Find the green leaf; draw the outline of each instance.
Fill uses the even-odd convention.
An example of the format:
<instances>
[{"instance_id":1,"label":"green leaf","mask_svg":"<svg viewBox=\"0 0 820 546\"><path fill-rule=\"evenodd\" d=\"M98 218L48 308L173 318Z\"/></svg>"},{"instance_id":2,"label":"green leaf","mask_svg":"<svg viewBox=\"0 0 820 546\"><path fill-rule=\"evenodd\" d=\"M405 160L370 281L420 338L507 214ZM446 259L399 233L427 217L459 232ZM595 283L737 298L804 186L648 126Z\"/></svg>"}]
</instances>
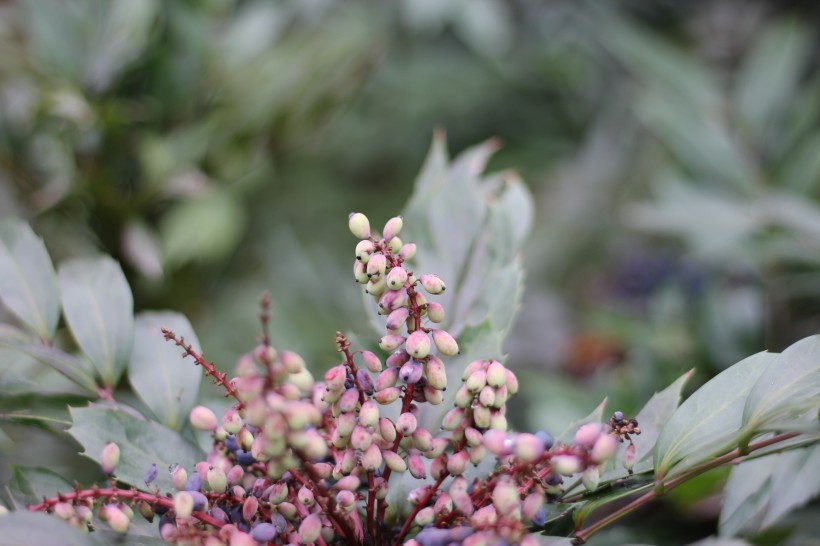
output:
<instances>
[{"instance_id":1,"label":"green leaf","mask_svg":"<svg viewBox=\"0 0 820 546\"><path fill-rule=\"evenodd\" d=\"M654 467L658 480L667 476L672 469L683 470L734 444L740 438L743 410L748 395L758 378L777 358L777 354L762 352L747 358L725 370L704 385L683 403L672 416L661 431L654 452Z\"/></svg>"},{"instance_id":2,"label":"green leaf","mask_svg":"<svg viewBox=\"0 0 820 546\"><path fill-rule=\"evenodd\" d=\"M5 307L42 339L50 340L54 334L59 317L59 291L52 263L42 241L27 224L14 220L7 220L0 223L0 299Z\"/></svg>"},{"instance_id":3,"label":"green leaf","mask_svg":"<svg viewBox=\"0 0 820 546\"><path fill-rule=\"evenodd\" d=\"M751 52L746 58L736 80L735 104L741 117L748 127L755 132L758 139L768 129L778 126L779 117L788 105L802 76L806 61L811 53L811 37L804 25L795 20L785 20L767 26L761 37L754 42Z\"/></svg>"},{"instance_id":4,"label":"green leaf","mask_svg":"<svg viewBox=\"0 0 820 546\"><path fill-rule=\"evenodd\" d=\"M725 536L734 536L740 534L755 534L777 523L784 517L820 494L820 475L815 470L820 467L820 444L810 447L788 451L746 461L734 467L725 486L723 504L720 516L720 535Z\"/></svg>"},{"instance_id":5,"label":"green leaf","mask_svg":"<svg viewBox=\"0 0 820 546\"><path fill-rule=\"evenodd\" d=\"M9 486L16 501L22 504L34 504L39 502L45 497L51 497L61 492L69 492L73 489L71 483L58 474L42 468L28 468L11 465L12 475Z\"/></svg>"},{"instance_id":6,"label":"green leaf","mask_svg":"<svg viewBox=\"0 0 820 546\"><path fill-rule=\"evenodd\" d=\"M796 417L808 410L817 406L817 401L820 396L820 336L811 336L795 343L783 351L760 377L749 394L743 412L743 425L752 433L762 426Z\"/></svg>"},{"instance_id":7,"label":"green leaf","mask_svg":"<svg viewBox=\"0 0 820 546\"><path fill-rule=\"evenodd\" d=\"M12 512L0 517L0 546L53 546L57 543L61 546L103 546L110 543L99 540L94 534L83 532L54 516L43 513L37 513L21 510Z\"/></svg>"},{"instance_id":8,"label":"green leaf","mask_svg":"<svg viewBox=\"0 0 820 546\"><path fill-rule=\"evenodd\" d=\"M246 220L246 216L240 205L232 195L224 191L213 193L203 197L182 201L165 215L160 226L160 235L164 264L170 268L176 268L194 260L210 261L221 258L233 249L243 233Z\"/></svg>"},{"instance_id":9,"label":"green leaf","mask_svg":"<svg viewBox=\"0 0 820 546\"><path fill-rule=\"evenodd\" d=\"M715 537L711 537L692 543L687 546L752 546L752 544L746 541L739 539Z\"/></svg>"},{"instance_id":10,"label":"green leaf","mask_svg":"<svg viewBox=\"0 0 820 546\"><path fill-rule=\"evenodd\" d=\"M71 355L53 347L37 344L11 343L4 339L0 338L0 347L5 347L19 352L28 356L41 363L49 366L80 386L90 394L97 395L97 385L88 366L81 361Z\"/></svg>"},{"instance_id":11,"label":"green leaf","mask_svg":"<svg viewBox=\"0 0 820 546\"><path fill-rule=\"evenodd\" d=\"M191 472L197 462L204 459L204 453L177 433L155 422L142 420L119 409L93 404L85 408L70 408L73 425L68 431L85 449L84 454L95 461L100 462L102 450L106 443L114 442L119 446L121 453L120 463L115 472L117 479L136 487L144 487L143 478L145 470L154 462L160 470L158 477L151 487L157 486L164 491L170 491L172 487L170 476L166 469L176 462Z\"/></svg>"},{"instance_id":12,"label":"green leaf","mask_svg":"<svg viewBox=\"0 0 820 546\"><path fill-rule=\"evenodd\" d=\"M556 439L558 442L565 443L572 443L574 439L574 435L581 426L588 423L598 422L599 423L603 421L604 411L607 404L607 400L605 397L590 414L571 423Z\"/></svg>"},{"instance_id":13,"label":"green leaf","mask_svg":"<svg viewBox=\"0 0 820 546\"><path fill-rule=\"evenodd\" d=\"M61 290L64 315L75 340L100 374L105 386L115 386L126 366L131 352L134 330L132 294L119 264L108 256L98 258L72 260L61 264L58 274Z\"/></svg>"},{"instance_id":14,"label":"green leaf","mask_svg":"<svg viewBox=\"0 0 820 546\"><path fill-rule=\"evenodd\" d=\"M129 365L128 375L129 380L135 391L160 422L173 429L179 430L186 425L188 412L195 404L202 375L202 371L190 360L183 358L179 349L175 344L164 339L161 328L166 327L182 337L198 351L200 344L188 320L181 314L170 312L145 312L137 316L135 330L135 342Z\"/></svg>"}]
</instances>

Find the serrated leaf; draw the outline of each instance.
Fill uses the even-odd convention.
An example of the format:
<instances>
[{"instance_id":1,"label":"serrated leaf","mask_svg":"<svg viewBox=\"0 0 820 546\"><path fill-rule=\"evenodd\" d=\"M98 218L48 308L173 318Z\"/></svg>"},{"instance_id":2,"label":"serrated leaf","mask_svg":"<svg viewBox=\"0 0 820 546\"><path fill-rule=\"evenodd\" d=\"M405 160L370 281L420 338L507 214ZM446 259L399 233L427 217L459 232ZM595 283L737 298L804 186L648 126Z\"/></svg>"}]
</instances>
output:
<instances>
[{"instance_id":1,"label":"serrated leaf","mask_svg":"<svg viewBox=\"0 0 820 546\"><path fill-rule=\"evenodd\" d=\"M97 395L97 385L88 366L81 361L71 355L53 347L38 344L10 343L4 339L0 339L0 347L5 347L19 352L28 356L41 363L49 366L80 386L90 394Z\"/></svg>"},{"instance_id":2,"label":"serrated leaf","mask_svg":"<svg viewBox=\"0 0 820 546\"><path fill-rule=\"evenodd\" d=\"M50 340L54 334L59 317L59 290L52 263L41 239L23 221L7 220L0 224L0 299L4 306L43 340Z\"/></svg>"},{"instance_id":3,"label":"serrated leaf","mask_svg":"<svg viewBox=\"0 0 820 546\"><path fill-rule=\"evenodd\" d=\"M133 300L130 288L119 264L108 256L98 258L73 260L62 263L58 271L64 315L75 340L94 365L106 386L115 386L127 365L133 342Z\"/></svg>"},{"instance_id":4,"label":"serrated leaf","mask_svg":"<svg viewBox=\"0 0 820 546\"><path fill-rule=\"evenodd\" d=\"M743 424L751 433L767 424L798 416L811 408L816 407L820 392L820 336L811 336L795 343L783 351L760 377L748 395L743 412Z\"/></svg>"},{"instance_id":5,"label":"serrated leaf","mask_svg":"<svg viewBox=\"0 0 820 546\"><path fill-rule=\"evenodd\" d=\"M704 385L684 402L680 406L662 429L654 450L654 467L658 479L667 476L672 469L681 470L710 457L715 453L737 441L741 434L742 416L746 398L759 377L777 358L777 354L762 352L747 358L725 370Z\"/></svg>"},{"instance_id":6,"label":"serrated leaf","mask_svg":"<svg viewBox=\"0 0 820 546\"><path fill-rule=\"evenodd\" d=\"M175 312L146 312L138 315L135 327L135 342L129 365L128 375L129 380L135 391L162 424L177 430L183 428L186 424L189 411L195 404L202 375L202 371L191 361L183 358L179 349L173 342L166 341L161 331L161 327L167 327L199 351L200 345L191 325L185 316Z\"/></svg>"},{"instance_id":7,"label":"serrated leaf","mask_svg":"<svg viewBox=\"0 0 820 546\"><path fill-rule=\"evenodd\" d=\"M57 517L43 513L30 512L23 510L18 510L0 517L0 546L52 546L58 543L62 546L102 546L109 543L98 540L94 534L80 531Z\"/></svg>"},{"instance_id":8,"label":"serrated leaf","mask_svg":"<svg viewBox=\"0 0 820 546\"><path fill-rule=\"evenodd\" d=\"M734 536L740 534L755 534L779 522L783 517L820 494L820 476L815 470L820 467L820 446L815 445L811 447L797 449L743 462L733 468L724 491L724 498L720 518L720 535L725 536Z\"/></svg>"},{"instance_id":9,"label":"serrated leaf","mask_svg":"<svg viewBox=\"0 0 820 546\"><path fill-rule=\"evenodd\" d=\"M83 447L85 455L95 461L100 462L102 450L106 443L114 442L119 446L121 454L120 462L115 472L117 479L136 487L144 487L143 478L145 470L154 462L160 470L156 480L151 486L157 486L164 491L171 491L172 485L167 469L174 463L182 464L190 473L197 462L204 459L204 453L177 433L156 422L141 420L119 409L93 404L85 408L70 408L73 425L68 431Z\"/></svg>"}]
</instances>

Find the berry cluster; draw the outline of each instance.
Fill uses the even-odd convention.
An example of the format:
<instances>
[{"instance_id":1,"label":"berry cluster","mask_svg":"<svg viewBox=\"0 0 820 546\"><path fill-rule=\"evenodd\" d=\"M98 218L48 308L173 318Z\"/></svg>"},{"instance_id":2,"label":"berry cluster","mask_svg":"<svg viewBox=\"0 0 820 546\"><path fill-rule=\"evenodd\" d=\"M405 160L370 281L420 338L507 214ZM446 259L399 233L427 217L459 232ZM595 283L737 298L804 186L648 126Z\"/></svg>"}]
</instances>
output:
<instances>
[{"instance_id":1,"label":"berry cluster","mask_svg":"<svg viewBox=\"0 0 820 546\"><path fill-rule=\"evenodd\" d=\"M359 212L349 216L349 228L358 239L353 276L377 302L380 314L386 315L385 332L378 345L388 354L384 360L369 350L352 350L350 341L338 332L335 341L342 359L317 383L300 355L271 347L266 334L258 347L238 361L233 379L219 372L173 332L164 332L236 401L220 418L203 405L192 409L189 420L195 428L213 433L213 447L206 459L190 469L175 465L168 469L175 491L163 493L151 486L159 472L155 464L146 469L143 490L117 488L115 474L121 453L115 444L107 444L102 454L102 469L113 478L110 488L77 489L29 508L49 511L83 529L92 526L93 511L116 532L125 533L136 509L147 520L159 516L159 534L168 543L201 546L255 546L261 544L404 544L428 546L458 543L471 546L505 543L536 544L528 532L545 524L545 502L560 491L563 478L578 473L589 490L597 487L600 466L615 454L619 440L640 432L635 421L618 414L606 425L594 423L581 426L571 444L558 444L546 431L534 434L507 432L506 401L519 390L516 375L495 359L475 360L465 367L452 409L443 418L441 430L426 430L418 420L422 404L441 405L448 382L446 359L460 352L455 338L438 326L446 316L443 306L426 300L445 291L444 282L433 274L416 275L406 267L415 254L415 245L399 240L402 218L391 218L378 236L371 231L368 219ZM393 473L406 473L422 483L409 494L410 506L388 508L387 497ZM492 472L471 478L468 469L491 457L496 460ZM267 319L267 301L263 303L263 326Z\"/></svg>"}]
</instances>

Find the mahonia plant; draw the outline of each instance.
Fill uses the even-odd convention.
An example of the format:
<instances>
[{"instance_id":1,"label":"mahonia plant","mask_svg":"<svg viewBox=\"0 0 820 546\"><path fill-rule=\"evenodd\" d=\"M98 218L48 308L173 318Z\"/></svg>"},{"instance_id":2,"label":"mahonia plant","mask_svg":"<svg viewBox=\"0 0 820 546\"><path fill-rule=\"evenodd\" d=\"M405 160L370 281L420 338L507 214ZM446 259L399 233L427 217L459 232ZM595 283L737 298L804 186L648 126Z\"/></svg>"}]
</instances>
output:
<instances>
[{"instance_id":1,"label":"mahonia plant","mask_svg":"<svg viewBox=\"0 0 820 546\"><path fill-rule=\"evenodd\" d=\"M589 423L579 427L572 443L557 443L548 432L520 433L508 431L506 402L520 387L514 373L493 357L469 362L457 385L448 376L446 360L460 352L456 339L439 326L446 315L442 304L427 300L445 291L445 282L432 272L418 275L408 267L417 250L414 244L401 242L402 217L390 218L379 235L371 230L367 216L356 212L349 217L349 229L360 240L355 249L354 276L386 316L385 334L377 343L385 355L354 349L346 336L337 332L335 342L342 359L317 383L298 353L274 349L266 335L270 301L262 298L262 342L237 362L234 378L218 370L174 332L164 328L164 338L178 346L236 402L219 418L208 407L196 406L189 414L194 428L212 433L213 446L206 459L189 468L176 464L166 469L153 464L145 470L143 489L118 487L116 472L121 453L117 443L106 444L101 455L102 470L112 478L110 484L67 492L28 507L33 511L47 511L85 530L103 522L117 533L127 533L136 512L148 520L157 519L160 538L171 544L205 546L251 546L273 544L406 544L414 546L516 544L537 545L533 532L543 528L546 517L545 504L561 491L565 476L579 475L586 489L596 489L601 469L615 454L621 441L629 443L624 462L628 468L635 453L631 435L641 434L637 422L616 411L607 424ZM393 474L407 473L419 483L409 494L410 512L388 511L387 497ZM417 419L423 404L440 405L446 388L457 388L453 406L442 419L441 430L426 430ZM152 485L160 472L169 472L175 491L161 491ZM483 476L469 470L490 457L497 463Z\"/></svg>"}]
</instances>

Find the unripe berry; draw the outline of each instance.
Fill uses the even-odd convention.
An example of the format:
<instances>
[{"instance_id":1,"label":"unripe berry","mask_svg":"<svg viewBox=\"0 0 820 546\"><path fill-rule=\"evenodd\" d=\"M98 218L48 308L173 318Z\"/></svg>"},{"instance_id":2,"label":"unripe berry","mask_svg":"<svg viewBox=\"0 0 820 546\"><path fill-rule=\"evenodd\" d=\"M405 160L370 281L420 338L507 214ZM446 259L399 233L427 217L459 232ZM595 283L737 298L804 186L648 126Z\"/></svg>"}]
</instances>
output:
<instances>
[{"instance_id":1,"label":"unripe berry","mask_svg":"<svg viewBox=\"0 0 820 546\"><path fill-rule=\"evenodd\" d=\"M439 405L443 400L443 391L437 389L433 387L429 385L424 386L423 392L424 398L426 402L432 405Z\"/></svg>"},{"instance_id":2,"label":"unripe berry","mask_svg":"<svg viewBox=\"0 0 820 546\"><path fill-rule=\"evenodd\" d=\"M379 419L378 425L379 433L384 440L389 443L394 442L397 435L396 429L393 423L390 419L383 417Z\"/></svg>"},{"instance_id":3,"label":"unripe berry","mask_svg":"<svg viewBox=\"0 0 820 546\"><path fill-rule=\"evenodd\" d=\"M523 462L530 462L534 461L544 453L544 447L543 443L536 435L527 433L519 433L515 439L515 456Z\"/></svg>"},{"instance_id":4,"label":"unripe berry","mask_svg":"<svg viewBox=\"0 0 820 546\"><path fill-rule=\"evenodd\" d=\"M478 400L481 405L487 407L494 407L495 405L496 398L494 389L487 384L479 393Z\"/></svg>"},{"instance_id":5,"label":"unripe berry","mask_svg":"<svg viewBox=\"0 0 820 546\"><path fill-rule=\"evenodd\" d=\"M254 540L263 544L273 540L279 532L273 524L264 522L257 525L251 530L251 536Z\"/></svg>"},{"instance_id":6,"label":"unripe berry","mask_svg":"<svg viewBox=\"0 0 820 546\"><path fill-rule=\"evenodd\" d=\"M213 491L219 493L224 493L227 489L227 478L226 474L222 468L217 466L213 466L208 469L207 478L208 484Z\"/></svg>"},{"instance_id":7,"label":"unripe berry","mask_svg":"<svg viewBox=\"0 0 820 546\"><path fill-rule=\"evenodd\" d=\"M581 461L575 455L557 455L552 457L551 462L554 471L562 475L567 476L576 473L581 470Z\"/></svg>"},{"instance_id":8,"label":"unripe berry","mask_svg":"<svg viewBox=\"0 0 820 546\"><path fill-rule=\"evenodd\" d=\"M600 479L600 475L599 470L597 466L591 466L584 471L582 475L582 483L585 488L589 491L595 491L598 487Z\"/></svg>"},{"instance_id":9,"label":"unripe berry","mask_svg":"<svg viewBox=\"0 0 820 546\"><path fill-rule=\"evenodd\" d=\"M286 483L280 482L272 484L268 498L269 502L275 505L284 502L288 495L288 488Z\"/></svg>"},{"instance_id":10,"label":"unripe berry","mask_svg":"<svg viewBox=\"0 0 820 546\"><path fill-rule=\"evenodd\" d=\"M442 453L433 459L430 468L430 473L432 478L437 480L440 478L448 475L448 458L446 453ZM466 460L465 462L465 468L466 466Z\"/></svg>"},{"instance_id":11,"label":"unripe berry","mask_svg":"<svg viewBox=\"0 0 820 546\"><path fill-rule=\"evenodd\" d=\"M462 381L466 381L473 373L479 370L486 369L487 365L487 360L474 360L469 363L466 367L462 375Z\"/></svg>"},{"instance_id":12,"label":"unripe berry","mask_svg":"<svg viewBox=\"0 0 820 546\"><path fill-rule=\"evenodd\" d=\"M439 323L443 321L445 317L445 311L443 306L438 303L432 302L427 304L427 316L430 321L434 323Z\"/></svg>"},{"instance_id":13,"label":"unripe berry","mask_svg":"<svg viewBox=\"0 0 820 546\"><path fill-rule=\"evenodd\" d=\"M115 506L109 504L105 509L106 520L108 524L114 532L122 534L127 532L130 522L128 516L121 510Z\"/></svg>"},{"instance_id":14,"label":"unripe berry","mask_svg":"<svg viewBox=\"0 0 820 546\"><path fill-rule=\"evenodd\" d=\"M439 353L440 353L446 356L455 356L459 351L458 345L455 339L447 332L443 330L434 330L432 333L433 340Z\"/></svg>"},{"instance_id":15,"label":"unripe berry","mask_svg":"<svg viewBox=\"0 0 820 546\"><path fill-rule=\"evenodd\" d=\"M377 373L382 370L382 364L380 360L373 352L369 351L362 351L361 355L365 366L370 372Z\"/></svg>"},{"instance_id":16,"label":"unripe berry","mask_svg":"<svg viewBox=\"0 0 820 546\"><path fill-rule=\"evenodd\" d=\"M505 368L505 373L507 377L506 385L509 395L513 395L517 393L519 388L518 380L514 373L510 370Z\"/></svg>"},{"instance_id":17,"label":"unripe berry","mask_svg":"<svg viewBox=\"0 0 820 546\"><path fill-rule=\"evenodd\" d=\"M379 312L382 314L386 314L400 307L406 306L408 299L407 293L404 291L395 291L391 290L384 293L379 300Z\"/></svg>"},{"instance_id":18,"label":"unripe berry","mask_svg":"<svg viewBox=\"0 0 820 546\"><path fill-rule=\"evenodd\" d=\"M337 493L336 497L336 501L337 505L344 513L348 514L352 512L356 507L356 495L351 491L346 490L342 490Z\"/></svg>"},{"instance_id":19,"label":"unripe berry","mask_svg":"<svg viewBox=\"0 0 820 546\"><path fill-rule=\"evenodd\" d=\"M634 444L630 443L630 444L626 449L623 456L622 463L625 469L629 470L630 472L634 465L636 456L636 449Z\"/></svg>"},{"instance_id":20,"label":"unripe berry","mask_svg":"<svg viewBox=\"0 0 820 546\"><path fill-rule=\"evenodd\" d=\"M388 242L387 246L390 252L394 255L398 253L403 245L402 240L398 237L392 237Z\"/></svg>"},{"instance_id":21,"label":"unripe berry","mask_svg":"<svg viewBox=\"0 0 820 546\"><path fill-rule=\"evenodd\" d=\"M194 503L193 498L189 492L184 491L174 494L174 508L177 518L189 518L193 511Z\"/></svg>"},{"instance_id":22,"label":"unripe berry","mask_svg":"<svg viewBox=\"0 0 820 546\"><path fill-rule=\"evenodd\" d=\"M366 266L367 275L373 280L374 277L382 278L386 270L387 262L386 256L383 254L373 254L369 260Z\"/></svg>"},{"instance_id":23,"label":"unripe berry","mask_svg":"<svg viewBox=\"0 0 820 546\"><path fill-rule=\"evenodd\" d=\"M353 269L354 279L360 284L367 284L370 279L367 274L366 270L366 266L363 262L356 260L353 265Z\"/></svg>"},{"instance_id":24,"label":"unripe berry","mask_svg":"<svg viewBox=\"0 0 820 546\"><path fill-rule=\"evenodd\" d=\"M528 495L524 500L522 506L522 514L525 519L529 520L538 525L534 520L538 517L538 513L543 509L546 500L545 495L542 491L539 490Z\"/></svg>"},{"instance_id":25,"label":"unripe berry","mask_svg":"<svg viewBox=\"0 0 820 546\"><path fill-rule=\"evenodd\" d=\"M385 463L385 465L389 468L394 472L401 473L405 472L407 469L407 465L403 458L398 454L391 451L386 450L382 453Z\"/></svg>"},{"instance_id":26,"label":"unripe berry","mask_svg":"<svg viewBox=\"0 0 820 546\"><path fill-rule=\"evenodd\" d=\"M486 449L481 445L471 447L467 450L469 454L470 462L477 466L486 456Z\"/></svg>"},{"instance_id":27,"label":"unripe berry","mask_svg":"<svg viewBox=\"0 0 820 546\"><path fill-rule=\"evenodd\" d=\"M395 267L390 270L386 277L387 288L391 290L401 290L407 280L407 274L406 270L401 267Z\"/></svg>"},{"instance_id":28,"label":"unripe berry","mask_svg":"<svg viewBox=\"0 0 820 546\"><path fill-rule=\"evenodd\" d=\"M403 382L409 385L417 383L421 380L423 373L423 368L420 362L414 360L410 360L404 364L399 371L399 376Z\"/></svg>"},{"instance_id":29,"label":"unripe berry","mask_svg":"<svg viewBox=\"0 0 820 546\"><path fill-rule=\"evenodd\" d=\"M143 478L144 484L148 485L154 481L157 477L158 473L158 469L157 468L156 463L152 463L145 472Z\"/></svg>"},{"instance_id":30,"label":"unripe berry","mask_svg":"<svg viewBox=\"0 0 820 546\"><path fill-rule=\"evenodd\" d=\"M405 340L404 336L399 335L395 334L391 334L384 336L380 339L379 344L380 348L385 351L393 351L399 347L404 344Z\"/></svg>"},{"instance_id":31,"label":"unripe berry","mask_svg":"<svg viewBox=\"0 0 820 546\"><path fill-rule=\"evenodd\" d=\"M374 427L378 424L379 416L379 410L378 405L371 400L368 400L363 403L359 412L359 423L364 427L370 428Z\"/></svg>"},{"instance_id":32,"label":"unripe berry","mask_svg":"<svg viewBox=\"0 0 820 546\"><path fill-rule=\"evenodd\" d=\"M486 373L482 368L472 373L466 380L465 385L470 392L474 393L478 392L483 389L486 384Z\"/></svg>"},{"instance_id":33,"label":"unripe berry","mask_svg":"<svg viewBox=\"0 0 820 546\"><path fill-rule=\"evenodd\" d=\"M424 452L432 449L432 444L433 438L431 433L427 430L423 428L417 428L412 434L413 440L413 444L417 450Z\"/></svg>"},{"instance_id":34,"label":"unripe berry","mask_svg":"<svg viewBox=\"0 0 820 546\"><path fill-rule=\"evenodd\" d=\"M361 262L362 264L366 264L371 256L375 250L375 245L372 241L368 240L361 240L356 246L355 253L357 261Z\"/></svg>"},{"instance_id":35,"label":"unripe berry","mask_svg":"<svg viewBox=\"0 0 820 546\"><path fill-rule=\"evenodd\" d=\"M408 456L407 462L410 473L414 478L419 479L426 479L427 474L426 469L424 462L422 458L419 454L415 452L411 452Z\"/></svg>"},{"instance_id":36,"label":"unripe berry","mask_svg":"<svg viewBox=\"0 0 820 546\"><path fill-rule=\"evenodd\" d=\"M255 496L251 495L246 497L242 505L242 516L245 521L251 521L258 511L258 500Z\"/></svg>"},{"instance_id":37,"label":"unripe berry","mask_svg":"<svg viewBox=\"0 0 820 546\"><path fill-rule=\"evenodd\" d=\"M57 502L53 507L53 513L59 518L64 520L68 520L75 516L75 512L74 507L70 504L66 502Z\"/></svg>"},{"instance_id":38,"label":"unripe berry","mask_svg":"<svg viewBox=\"0 0 820 546\"><path fill-rule=\"evenodd\" d=\"M377 377L375 387L375 391L381 391L395 386L399 377L399 370L395 368L391 367L382 371Z\"/></svg>"},{"instance_id":39,"label":"unripe berry","mask_svg":"<svg viewBox=\"0 0 820 546\"><path fill-rule=\"evenodd\" d=\"M467 451L459 451L450 456L447 463L447 471L451 474L457 476L463 474L467 467L467 465L470 461L469 454Z\"/></svg>"},{"instance_id":40,"label":"unripe berry","mask_svg":"<svg viewBox=\"0 0 820 546\"><path fill-rule=\"evenodd\" d=\"M473 395L468 389L466 385L462 385L458 390L455 397L454 402L454 406L461 408L466 408L470 406L473 400Z\"/></svg>"},{"instance_id":41,"label":"unripe berry","mask_svg":"<svg viewBox=\"0 0 820 546\"><path fill-rule=\"evenodd\" d=\"M226 432L230 434L235 434L239 432L243 426L243 422L242 418L236 410L232 408L225 412L222 418L222 425Z\"/></svg>"},{"instance_id":42,"label":"unripe berry","mask_svg":"<svg viewBox=\"0 0 820 546\"><path fill-rule=\"evenodd\" d=\"M381 466L383 459L381 450L377 445L373 444L361 455L361 464L364 469L370 471L375 471Z\"/></svg>"},{"instance_id":43,"label":"unripe berry","mask_svg":"<svg viewBox=\"0 0 820 546\"><path fill-rule=\"evenodd\" d=\"M425 507L418 512L414 520L416 524L423 527L424 526L429 525L435 521L436 517L433 507Z\"/></svg>"},{"instance_id":44,"label":"unripe berry","mask_svg":"<svg viewBox=\"0 0 820 546\"><path fill-rule=\"evenodd\" d=\"M489 409L480 405L474 406L474 412L473 417L476 427L484 429L486 428L490 428L491 426L492 415ZM502 428L496 427L491 427L500 429L498 430L503 430Z\"/></svg>"},{"instance_id":45,"label":"unripe berry","mask_svg":"<svg viewBox=\"0 0 820 546\"><path fill-rule=\"evenodd\" d=\"M388 317L385 326L387 330L396 330L400 329L408 318L410 313L409 309L405 307L401 307L391 312Z\"/></svg>"},{"instance_id":46,"label":"unripe berry","mask_svg":"<svg viewBox=\"0 0 820 546\"><path fill-rule=\"evenodd\" d=\"M103 472L109 476L113 474L119 462L120 456L120 450L117 444L109 441L103 448L101 458L101 467Z\"/></svg>"},{"instance_id":47,"label":"unripe berry","mask_svg":"<svg viewBox=\"0 0 820 546\"><path fill-rule=\"evenodd\" d=\"M437 275L431 274L425 274L420 277L419 281L427 292L431 294L436 295L442 293L446 288L444 283Z\"/></svg>"},{"instance_id":48,"label":"unripe berry","mask_svg":"<svg viewBox=\"0 0 820 546\"><path fill-rule=\"evenodd\" d=\"M310 507L315 503L314 493L308 488L303 485L297 492L297 499L303 506Z\"/></svg>"},{"instance_id":49,"label":"unripe berry","mask_svg":"<svg viewBox=\"0 0 820 546\"><path fill-rule=\"evenodd\" d=\"M592 447L601 435L602 433L602 428L600 424L595 422L582 425L575 434L574 439L575 444L582 447Z\"/></svg>"},{"instance_id":50,"label":"unripe berry","mask_svg":"<svg viewBox=\"0 0 820 546\"><path fill-rule=\"evenodd\" d=\"M315 514L311 514L302 520L298 532L298 537L301 544L311 544L317 541L320 535L322 528L321 518Z\"/></svg>"},{"instance_id":51,"label":"unripe berry","mask_svg":"<svg viewBox=\"0 0 820 546\"><path fill-rule=\"evenodd\" d=\"M359 239L367 239L371 236L369 219L362 213L355 212L349 215L348 221L349 229L354 236Z\"/></svg>"},{"instance_id":52,"label":"unripe berry","mask_svg":"<svg viewBox=\"0 0 820 546\"><path fill-rule=\"evenodd\" d=\"M350 445L355 449L363 451L369 448L372 443L372 434L363 427L359 425L357 425L351 434L350 439Z\"/></svg>"},{"instance_id":53,"label":"unripe berry","mask_svg":"<svg viewBox=\"0 0 820 546\"><path fill-rule=\"evenodd\" d=\"M409 412L400 414L396 422L396 430L404 436L408 436L413 434L417 427L417 421L415 415Z\"/></svg>"},{"instance_id":54,"label":"unripe berry","mask_svg":"<svg viewBox=\"0 0 820 546\"><path fill-rule=\"evenodd\" d=\"M423 359L429 354L431 347L430 337L424 331L415 331L407 339L405 346L406 351L413 357L417 359Z\"/></svg>"},{"instance_id":55,"label":"unripe berry","mask_svg":"<svg viewBox=\"0 0 820 546\"><path fill-rule=\"evenodd\" d=\"M505 385L507 378L504 365L499 362L493 360L487 369L486 376L487 384L494 388L497 388Z\"/></svg>"},{"instance_id":56,"label":"unripe berry","mask_svg":"<svg viewBox=\"0 0 820 546\"><path fill-rule=\"evenodd\" d=\"M401 395L401 389L397 387L391 387L379 391L375 393L374 398L377 403L384 405L389 404L393 402L398 399Z\"/></svg>"},{"instance_id":57,"label":"unripe berry","mask_svg":"<svg viewBox=\"0 0 820 546\"><path fill-rule=\"evenodd\" d=\"M378 298L380 296L385 292L386 288L386 284L383 275L378 277L372 277L368 282L365 289L366 293Z\"/></svg>"},{"instance_id":58,"label":"unripe berry","mask_svg":"<svg viewBox=\"0 0 820 546\"><path fill-rule=\"evenodd\" d=\"M490 428L498 430L507 430L508 425L507 420L503 412L495 411L491 412L490 423Z\"/></svg>"},{"instance_id":59,"label":"unripe berry","mask_svg":"<svg viewBox=\"0 0 820 546\"><path fill-rule=\"evenodd\" d=\"M427 458L435 458L441 455L446 450L449 445L449 440L446 438L434 438L432 442L433 448L423 454Z\"/></svg>"},{"instance_id":60,"label":"unripe berry","mask_svg":"<svg viewBox=\"0 0 820 546\"><path fill-rule=\"evenodd\" d=\"M520 502L516 486L512 483L504 481L497 483L492 493L493 505L498 513L504 515L508 515L520 507Z\"/></svg>"},{"instance_id":61,"label":"unripe berry","mask_svg":"<svg viewBox=\"0 0 820 546\"><path fill-rule=\"evenodd\" d=\"M354 388L349 388L344 392L339 400L339 408L342 413L349 413L355 411L359 401L359 391Z\"/></svg>"},{"instance_id":62,"label":"unripe berry","mask_svg":"<svg viewBox=\"0 0 820 546\"><path fill-rule=\"evenodd\" d=\"M602 434L595 443L590 453L590 457L592 461L599 464L604 462L613 456L617 452L619 444L615 437L609 434Z\"/></svg>"},{"instance_id":63,"label":"unripe berry","mask_svg":"<svg viewBox=\"0 0 820 546\"><path fill-rule=\"evenodd\" d=\"M455 430L463 423L464 419L464 412L461 408L456 407L448 411L442 420L441 428L444 430L451 431Z\"/></svg>"},{"instance_id":64,"label":"unripe berry","mask_svg":"<svg viewBox=\"0 0 820 546\"><path fill-rule=\"evenodd\" d=\"M208 408L204 406L195 406L190 413L190 422L195 429L206 431L212 431L216 429L218 425L216 414Z\"/></svg>"},{"instance_id":65,"label":"unripe berry","mask_svg":"<svg viewBox=\"0 0 820 546\"><path fill-rule=\"evenodd\" d=\"M398 255L402 260L407 261L412 259L416 254L416 245L413 243L405 243L399 250Z\"/></svg>"},{"instance_id":66,"label":"unripe berry","mask_svg":"<svg viewBox=\"0 0 820 546\"><path fill-rule=\"evenodd\" d=\"M234 465L228 472L226 475L229 484L234 485L238 484L244 476L244 469L239 465Z\"/></svg>"},{"instance_id":67,"label":"unripe berry","mask_svg":"<svg viewBox=\"0 0 820 546\"><path fill-rule=\"evenodd\" d=\"M347 372L346 367L341 364L331 368L325 373L324 380L326 386L328 390L332 390L334 391L342 389L346 380Z\"/></svg>"},{"instance_id":68,"label":"unripe berry","mask_svg":"<svg viewBox=\"0 0 820 546\"><path fill-rule=\"evenodd\" d=\"M388 241L397 236L400 232L403 226L403 221L401 217L397 216L388 220L384 226L382 235L384 240Z\"/></svg>"},{"instance_id":69,"label":"unripe berry","mask_svg":"<svg viewBox=\"0 0 820 546\"><path fill-rule=\"evenodd\" d=\"M497 520L497 513L495 507L492 505L487 505L476 511L471 517L470 522L474 527L490 528L494 526Z\"/></svg>"}]
</instances>

